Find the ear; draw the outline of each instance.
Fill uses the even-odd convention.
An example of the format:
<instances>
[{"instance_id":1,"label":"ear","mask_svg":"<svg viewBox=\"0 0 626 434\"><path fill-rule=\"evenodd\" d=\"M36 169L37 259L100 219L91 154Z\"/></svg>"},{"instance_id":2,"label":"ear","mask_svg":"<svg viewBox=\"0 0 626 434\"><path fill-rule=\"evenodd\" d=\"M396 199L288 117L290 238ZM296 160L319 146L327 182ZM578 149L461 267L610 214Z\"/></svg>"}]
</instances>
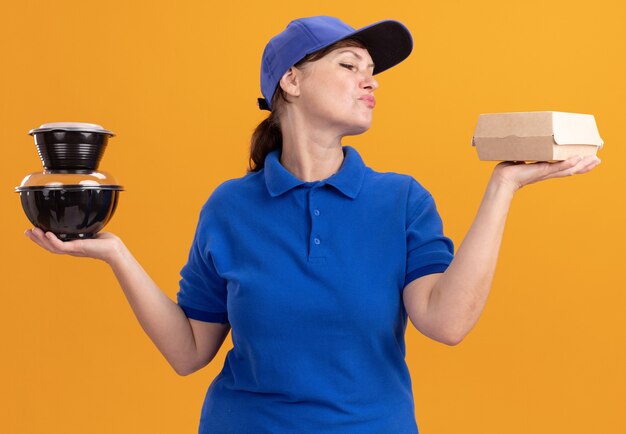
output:
<instances>
[{"instance_id":1,"label":"ear","mask_svg":"<svg viewBox=\"0 0 626 434\"><path fill-rule=\"evenodd\" d=\"M290 67L288 71L281 77L279 84L286 94L292 96L300 96L300 87L301 71L294 67Z\"/></svg>"}]
</instances>

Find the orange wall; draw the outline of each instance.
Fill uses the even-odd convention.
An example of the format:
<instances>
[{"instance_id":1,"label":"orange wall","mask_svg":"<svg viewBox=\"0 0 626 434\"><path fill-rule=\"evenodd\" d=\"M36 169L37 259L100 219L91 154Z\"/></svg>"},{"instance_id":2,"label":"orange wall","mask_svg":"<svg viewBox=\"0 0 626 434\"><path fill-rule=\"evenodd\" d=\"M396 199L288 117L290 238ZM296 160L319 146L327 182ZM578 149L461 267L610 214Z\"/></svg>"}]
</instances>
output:
<instances>
[{"instance_id":1,"label":"orange wall","mask_svg":"<svg viewBox=\"0 0 626 434\"><path fill-rule=\"evenodd\" d=\"M323 14L336 15L357 28L390 17L407 24L416 41L414 53L402 65L380 75L374 123L369 133L343 141L358 148L366 163L377 170L412 174L434 194L447 232L458 248L475 214L494 163L479 161L469 142L479 112L553 110L594 114L606 146L598 153L604 163L589 174L530 185L517 194L510 212L492 291L480 323L458 347L448 347L427 339L412 328L407 331L407 358L413 378L418 426L427 434L606 433L626 432L623 415L626 384L626 326L622 247L626 244L624 192L626 69L626 7L618 1L478 1L248 2L93 2L60 0L4 3L0 31L0 224L2 228L0 330L0 433L195 433L206 387L220 370L231 338L211 365L190 377L178 377L141 329L107 264L88 259L53 255L37 247L22 234L30 225L13 190L27 173L42 169L28 129L53 121L96 122L116 132L100 165L125 186L117 212L106 229L120 236L161 289L174 299L201 205L219 182L245 174L250 133L266 113L257 110L259 60L266 41L295 17Z\"/></svg>"}]
</instances>

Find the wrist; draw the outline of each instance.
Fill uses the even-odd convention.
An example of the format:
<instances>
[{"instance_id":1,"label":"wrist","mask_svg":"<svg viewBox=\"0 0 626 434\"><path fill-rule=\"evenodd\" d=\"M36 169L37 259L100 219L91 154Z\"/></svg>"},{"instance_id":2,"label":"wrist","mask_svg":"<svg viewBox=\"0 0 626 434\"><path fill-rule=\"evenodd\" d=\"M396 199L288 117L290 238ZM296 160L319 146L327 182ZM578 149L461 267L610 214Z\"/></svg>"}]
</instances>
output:
<instances>
[{"instance_id":1,"label":"wrist","mask_svg":"<svg viewBox=\"0 0 626 434\"><path fill-rule=\"evenodd\" d=\"M492 191L507 195L513 196L521 187L520 185L501 176L500 176L499 172L495 171L494 172L488 182L488 189Z\"/></svg>"},{"instance_id":2,"label":"wrist","mask_svg":"<svg viewBox=\"0 0 626 434\"><path fill-rule=\"evenodd\" d=\"M490 196L494 197L503 198L507 200L512 200L517 190L519 190L520 186L495 174L493 174L488 183L486 193Z\"/></svg>"},{"instance_id":3,"label":"wrist","mask_svg":"<svg viewBox=\"0 0 626 434\"><path fill-rule=\"evenodd\" d=\"M107 255L101 259L109 265L109 266L114 267L120 263L120 261L124 261L130 253L125 245L121 240L122 239L116 238L113 244L113 247Z\"/></svg>"}]
</instances>

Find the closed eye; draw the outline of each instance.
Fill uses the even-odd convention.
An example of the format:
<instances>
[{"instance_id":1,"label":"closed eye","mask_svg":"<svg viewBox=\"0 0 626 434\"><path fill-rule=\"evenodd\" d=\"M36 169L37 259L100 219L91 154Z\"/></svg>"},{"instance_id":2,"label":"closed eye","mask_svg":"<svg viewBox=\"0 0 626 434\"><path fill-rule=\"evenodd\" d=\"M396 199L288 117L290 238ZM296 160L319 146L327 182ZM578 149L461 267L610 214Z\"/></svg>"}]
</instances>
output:
<instances>
[{"instance_id":1,"label":"closed eye","mask_svg":"<svg viewBox=\"0 0 626 434\"><path fill-rule=\"evenodd\" d=\"M341 66L351 70L352 68L353 70L354 66L350 64L340 63Z\"/></svg>"}]
</instances>

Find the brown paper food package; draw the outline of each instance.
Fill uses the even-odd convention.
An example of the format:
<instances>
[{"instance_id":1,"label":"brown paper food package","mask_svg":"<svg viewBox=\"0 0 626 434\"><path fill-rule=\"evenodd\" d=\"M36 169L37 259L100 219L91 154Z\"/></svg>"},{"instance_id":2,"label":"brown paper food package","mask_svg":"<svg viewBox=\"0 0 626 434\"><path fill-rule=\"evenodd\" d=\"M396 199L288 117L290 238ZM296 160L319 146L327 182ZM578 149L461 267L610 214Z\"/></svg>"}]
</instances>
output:
<instances>
[{"instance_id":1,"label":"brown paper food package","mask_svg":"<svg viewBox=\"0 0 626 434\"><path fill-rule=\"evenodd\" d=\"M588 156L596 154L603 144L593 115L550 111L539 112L520 112L480 114L472 141L472 145L476 148L480 160L513 161L562 161L574 155Z\"/></svg>"}]
</instances>

